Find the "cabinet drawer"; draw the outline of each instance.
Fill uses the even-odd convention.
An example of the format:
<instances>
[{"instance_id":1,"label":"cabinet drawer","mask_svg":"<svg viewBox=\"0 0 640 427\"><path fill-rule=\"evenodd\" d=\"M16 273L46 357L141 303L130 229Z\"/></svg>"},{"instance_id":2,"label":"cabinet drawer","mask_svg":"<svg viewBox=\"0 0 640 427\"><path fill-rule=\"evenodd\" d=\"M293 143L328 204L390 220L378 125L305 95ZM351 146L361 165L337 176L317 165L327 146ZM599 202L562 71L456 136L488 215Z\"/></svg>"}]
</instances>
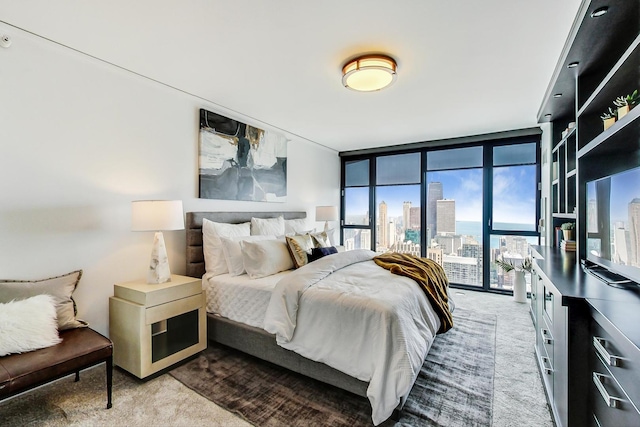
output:
<instances>
[{"instance_id":1,"label":"cabinet drawer","mask_svg":"<svg viewBox=\"0 0 640 427\"><path fill-rule=\"evenodd\" d=\"M553 399L554 391L554 368L552 362L548 356L544 347L536 348L536 354L542 377L545 388L550 401L554 400Z\"/></svg>"},{"instance_id":2,"label":"cabinet drawer","mask_svg":"<svg viewBox=\"0 0 640 427\"><path fill-rule=\"evenodd\" d=\"M592 335L590 344L600 363L606 364L609 371L612 375L617 380L636 407L640 407L640 355L637 350L623 337L616 339L601 326L595 320L592 324Z\"/></svg>"},{"instance_id":3,"label":"cabinet drawer","mask_svg":"<svg viewBox=\"0 0 640 427\"><path fill-rule=\"evenodd\" d=\"M629 399L620 385L614 378L602 363L599 357L594 357L592 364L593 368L590 373L591 377L590 392L590 401L594 416L594 418L601 427L618 426L636 426L640 425L640 415Z\"/></svg>"},{"instance_id":4,"label":"cabinet drawer","mask_svg":"<svg viewBox=\"0 0 640 427\"><path fill-rule=\"evenodd\" d=\"M555 364L554 353L554 339L553 335L552 330L547 319L543 317L542 321L539 325L538 335L538 339L544 348L549 359L552 365Z\"/></svg>"}]
</instances>

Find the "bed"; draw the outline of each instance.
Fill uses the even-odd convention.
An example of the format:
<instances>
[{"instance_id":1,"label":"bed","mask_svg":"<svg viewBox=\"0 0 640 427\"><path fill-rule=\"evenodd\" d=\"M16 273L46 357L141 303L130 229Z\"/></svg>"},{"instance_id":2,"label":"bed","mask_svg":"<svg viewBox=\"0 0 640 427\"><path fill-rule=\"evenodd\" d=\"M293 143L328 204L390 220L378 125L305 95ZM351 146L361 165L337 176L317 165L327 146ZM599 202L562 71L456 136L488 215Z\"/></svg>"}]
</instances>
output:
<instances>
[{"instance_id":1,"label":"bed","mask_svg":"<svg viewBox=\"0 0 640 427\"><path fill-rule=\"evenodd\" d=\"M378 397L380 393L396 393L393 386L388 386L386 378L380 378L375 372L369 376L366 370L376 355L370 356L364 348L352 354L353 357L362 357L365 368L346 368L342 366L351 356L340 355L338 362L332 361L332 356L341 346L348 347L351 352L353 346L346 344L343 336L341 342L330 343L325 330L323 346L315 349L305 357L299 353L306 354L299 347L307 339L304 333L291 337L293 331L281 331L287 329L286 318L274 327L273 315L274 305L290 306L290 302L283 297L270 297L281 291L282 283L296 287L303 276L314 276L310 268L306 267L288 273L284 272L249 284L253 289L256 306L263 308L246 310L252 312L267 311L265 323L270 323L269 328L262 325L259 320L266 316L261 312L252 319L251 316L243 317L241 312L235 316L239 321L232 320L234 316L225 317L211 312L207 313L208 339L228 346L312 378L368 398L372 404L372 417L375 425L381 423L391 415L388 397ZM187 212L187 276L203 277L203 288L207 288L209 281L205 273L205 267L203 249L203 223L205 219L218 223L238 224L251 221L251 218L272 218L280 216L287 220L306 218L306 212ZM392 354L388 356L383 369L377 369L378 373L400 369L411 372L409 380L403 378L402 393L394 402L394 407L401 408L416 377L440 324L432 309L423 293L419 292L411 304L420 304L422 316L409 321L419 323L421 337L416 344L409 340L399 340L407 347L411 347L409 362ZM306 317L299 315L297 330L310 331L314 324L316 329L329 328L339 328L340 323L330 324L338 321L334 314L322 319L322 310L333 310L335 306L330 300L314 312L308 307ZM345 259L344 266L354 264L355 276L369 277L372 262L368 264L369 255L363 252L354 251L347 254L337 254ZM221 275L215 278L217 292L226 292L240 296L243 292L241 278ZM415 283L408 279L397 276L389 277L386 281L403 282L403 286L416 288ZM322 261L327 268L336 263L329 257L316 261L322 270ZM356 324L356 315L349 313L345 319L352 324ZM369 319L366 315L367 319L366 334L370 333L373 326L375 335L375 317L373 325L369 324ZM306 293L327 295L320 285L318 289ZM335 274L348 271L342 266L332 268L340 270ZM344 272L342 280L349 281L351 276ZM317 351L329 353L319 357L314 357ZM375 391L372 396L371 390L375 383ZM420 360L416 360L415 354L420 355ZM212 311L224 311L214 307ZM407 285L405 281L410 281L413 285ZM298 290L299 295L307 291ZM328 365L339 366L339 370ZM376 271L385 269L374 267ZM268 333L265 329L270 330L275 333ZM302 314L302 302L299 310ZM342 328L344 332L351 328ZM232 296L221 299L236 298ZM309 324L305 326L304 318ZM413 366L406 368L407 363ZM429 323L428 327L421 323Z\"/></svg>"}]
</instances>

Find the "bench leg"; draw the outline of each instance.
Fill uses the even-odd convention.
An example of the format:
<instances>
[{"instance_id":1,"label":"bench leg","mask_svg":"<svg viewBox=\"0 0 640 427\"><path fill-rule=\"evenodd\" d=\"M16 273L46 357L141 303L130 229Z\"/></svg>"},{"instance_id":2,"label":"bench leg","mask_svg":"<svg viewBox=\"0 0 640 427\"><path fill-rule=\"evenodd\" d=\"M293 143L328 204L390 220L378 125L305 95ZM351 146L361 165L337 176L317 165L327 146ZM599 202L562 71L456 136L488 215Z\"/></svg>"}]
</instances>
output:
<instances>
[{"instance_id":1,"label":"bench leg","mask_svg":"<svg viewBox=\"0 0 640 427\"><path fill-rule=\"evenodd\" d=\"M107 391L107 409L110 409L112 406L112 382L113 360L111 355L106 361L106 369Z\"/></svg>"},{"instance_id":2,"label":"bench leg","mask_svg":"<svg viewBox=\"0 0 640 427\"><path fill-rule=\"evenodd\" d=\"M76 371L75 375L75 379L74 382L78 382L80 379L80 371Z\"/></svg>"}]
</instances>

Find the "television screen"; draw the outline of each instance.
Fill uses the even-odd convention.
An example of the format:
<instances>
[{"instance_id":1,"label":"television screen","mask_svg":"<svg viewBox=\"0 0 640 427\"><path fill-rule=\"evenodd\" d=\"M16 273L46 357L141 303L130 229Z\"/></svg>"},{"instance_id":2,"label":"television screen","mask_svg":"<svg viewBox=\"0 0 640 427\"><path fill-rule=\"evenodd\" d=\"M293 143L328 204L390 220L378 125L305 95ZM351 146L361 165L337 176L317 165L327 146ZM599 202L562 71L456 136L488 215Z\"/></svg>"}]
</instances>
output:
<instances>
[{"instance_id":1,"label":"television screen","mask_svg":"<svg viewBox=\"0 0 640 427\"><path fill-rule=\"evenodd\" d=\"M640 284L640 167L592 181L587 182L587 204L586 221L587 243L587 259L613 272Z\"/></svg>"}]
</instances>

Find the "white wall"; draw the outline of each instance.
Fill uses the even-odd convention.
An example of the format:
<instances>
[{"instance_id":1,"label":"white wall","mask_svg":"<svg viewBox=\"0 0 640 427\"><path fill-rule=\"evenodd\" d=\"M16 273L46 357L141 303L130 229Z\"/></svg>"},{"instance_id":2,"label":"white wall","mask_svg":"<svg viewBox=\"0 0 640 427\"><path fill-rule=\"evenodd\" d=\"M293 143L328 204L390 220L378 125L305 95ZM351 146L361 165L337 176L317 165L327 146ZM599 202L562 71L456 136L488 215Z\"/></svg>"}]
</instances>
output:
<instances>
[{"instance_id":1,"label":"white wall","mask_svg":"<svg viewBox=\"0 0 640 427\"><path fill-rule=\"evenodd\" d=\"M108 333L108 299L113 293L113 284L145 277L154 233L130 232L130 201L140 199L183 199L185 211L305 210L314 225L315 205L337 205L339 201L340 162L337 153L305 140L288 135L288 194L286 203L239 202L198 199L198 113L200 108L206 108L266 129L276 130L267 125L225 110L211 103L1 23L0 32L9 31L14 41L9 49L0 48L0 279L39 279L62 274L77 269L84 269L84 275L75 294L80 317L102 333ZM185 231L164 232L173 274L185 273Z\"/></svg>"}]
</instances>

